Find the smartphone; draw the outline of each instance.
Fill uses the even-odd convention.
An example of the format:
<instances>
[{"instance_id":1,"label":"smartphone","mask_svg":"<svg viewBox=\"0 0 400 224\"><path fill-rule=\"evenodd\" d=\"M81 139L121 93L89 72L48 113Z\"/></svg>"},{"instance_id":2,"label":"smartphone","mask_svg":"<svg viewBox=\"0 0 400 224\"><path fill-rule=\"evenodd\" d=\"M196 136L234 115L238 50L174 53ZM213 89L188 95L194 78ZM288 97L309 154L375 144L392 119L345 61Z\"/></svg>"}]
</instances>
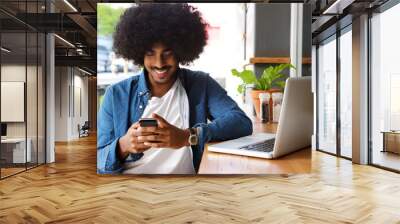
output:
<instances>
[{"instance_id":1,"label":"smartphone","mask_svg":"<svg viewBox=\"0 0 400 224\"><path fill-rule=\"evenodd\" d=\"M152 118L141 118L139 121L139 125L142 127L158 127L158 124L156 119Z\"/></svg>"}]
</instances>

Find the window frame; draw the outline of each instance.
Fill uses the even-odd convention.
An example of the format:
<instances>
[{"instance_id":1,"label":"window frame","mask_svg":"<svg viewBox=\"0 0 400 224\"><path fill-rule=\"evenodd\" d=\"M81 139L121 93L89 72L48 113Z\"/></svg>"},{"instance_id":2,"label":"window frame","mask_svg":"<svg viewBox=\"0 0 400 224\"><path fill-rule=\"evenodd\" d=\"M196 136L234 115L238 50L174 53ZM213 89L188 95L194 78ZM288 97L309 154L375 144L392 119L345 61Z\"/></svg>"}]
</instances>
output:
<instances>
[{"instance_id":1,"label":"window frame","mask_svg":"<svg viewBox=\"0 0 400 224\"><path fill-rule=\"evenodd\" d=\"M341 36L347 33L352 31L352 21L341 28L337 28L336 32L325 38L317 42L316 47L316 92L317 92L316 97L316 151L322 152L331 155L336 156L348 160L352 161L352 158L342 155L341 150L341 134L340 103L341 103L340 94L341 69L340 64L340 40ZM320 66L319 61L319 49L321 44L326 44L332 41L336 41L336 62L335 60L336 66L336 153L329 152L323 149L320 149L319 144L319 129L320 131L319 122L319 90L319 76L320 78L319 70Z\"/></svg>"},{"instance_id":2,"label":"window frame","mask_svg":"<svg viewBox=\"0 0 400 224\"><path fill-rule=\"evenodd\" d=\"M373 95L372 86L372 41L373 41L372 34L372 19L374 18L374 14L381 14L399 4L400 4L400 0L389 0L381 5L373 9L368 11L368 30L367 34L368 42L368 70L367 68L368 74L368 154L368 165L385 170L397 173L400 173L400 170L399 170L382 165L373 163L373 143L372 120L372 93Z\"/></svg>"}]
</instances>

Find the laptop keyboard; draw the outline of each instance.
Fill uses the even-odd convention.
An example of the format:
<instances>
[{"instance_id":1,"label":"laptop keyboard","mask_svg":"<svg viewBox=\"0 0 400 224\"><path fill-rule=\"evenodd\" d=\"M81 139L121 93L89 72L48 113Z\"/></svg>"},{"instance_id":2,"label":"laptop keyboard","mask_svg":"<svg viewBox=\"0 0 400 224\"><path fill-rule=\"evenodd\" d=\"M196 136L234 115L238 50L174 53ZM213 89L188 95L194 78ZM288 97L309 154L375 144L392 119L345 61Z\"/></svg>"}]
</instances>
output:
<instances>
[{"instance_id":1,"label":"laptop keyboard","mask_svg":"<svg viewBox=\"0 0 400 224\"><path fill-rule=\"evenodd\" d=\"M249 145L240 147L239 149L254 151L266 152L270 152L273 151L274 148L275 138L271 139L269 139L265 141L262 142Z\"/></svg>"}]
</instances>

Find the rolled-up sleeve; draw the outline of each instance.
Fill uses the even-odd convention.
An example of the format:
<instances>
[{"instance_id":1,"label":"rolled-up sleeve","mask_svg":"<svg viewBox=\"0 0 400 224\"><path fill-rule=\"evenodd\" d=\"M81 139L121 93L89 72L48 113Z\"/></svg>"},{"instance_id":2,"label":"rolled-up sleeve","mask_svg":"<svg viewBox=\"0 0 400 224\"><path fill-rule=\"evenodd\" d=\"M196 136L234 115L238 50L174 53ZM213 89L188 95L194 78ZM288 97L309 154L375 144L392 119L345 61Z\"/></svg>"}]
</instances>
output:
<instances>
[{"instance_id":1,"label":"rolled-up sleeve","mask_svg":"<svg viewBox=\"0 0 400 224\"><path fill-rule=\"evenodd\" d=\"M201 146L210 141L220 141L238 138L244 136L251 135L253 130L251 121L232 98L228 96L226 91L212 78L208 76L207 83L207 104L209 115L210 123L206 124L202 123L194 125L200 127L199 142Z\"/></svg>"}]
</instances>

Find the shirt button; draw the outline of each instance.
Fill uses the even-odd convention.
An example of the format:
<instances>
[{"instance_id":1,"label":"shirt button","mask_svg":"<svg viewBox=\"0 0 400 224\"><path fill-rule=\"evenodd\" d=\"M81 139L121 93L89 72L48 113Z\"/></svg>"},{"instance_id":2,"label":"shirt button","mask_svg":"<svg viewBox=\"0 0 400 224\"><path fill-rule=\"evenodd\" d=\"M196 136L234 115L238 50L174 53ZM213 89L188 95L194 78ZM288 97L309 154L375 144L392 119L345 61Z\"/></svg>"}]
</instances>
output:
<instances>
[{"instance_id":1,"label":"shirt button","mask_svg":"<svg viewBox=\"0 0 400 224\"><path fill-rule=\"evenodd\" d=\"M144 107L141 105L138 107L141 109Z\"/></svg>"}]
</instances>

